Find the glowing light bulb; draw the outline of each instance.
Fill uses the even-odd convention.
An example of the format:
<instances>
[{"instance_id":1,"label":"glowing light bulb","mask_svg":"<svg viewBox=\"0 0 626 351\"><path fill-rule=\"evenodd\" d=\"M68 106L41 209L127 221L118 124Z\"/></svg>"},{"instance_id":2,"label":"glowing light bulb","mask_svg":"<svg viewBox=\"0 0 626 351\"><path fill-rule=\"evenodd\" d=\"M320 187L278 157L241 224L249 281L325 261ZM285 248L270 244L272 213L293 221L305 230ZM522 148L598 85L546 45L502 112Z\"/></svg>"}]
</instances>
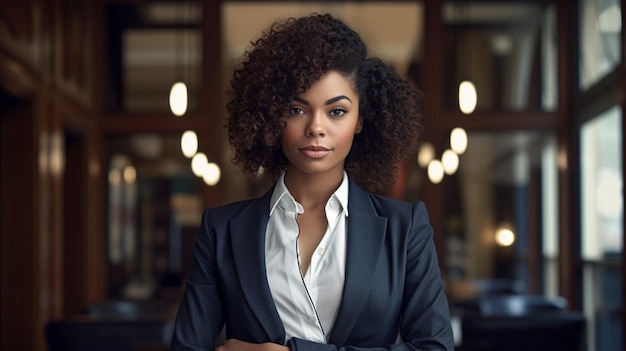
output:
<instances>
[{"instance_id":1,"label":"glowing light bulb","mask_svg":"<svg viewBox=\"0 0 626 351\"><path fill-rule=\"evenodd\" d=\"M432 143L427 142L423 142L419 149L418 156L417 160L420 167L425 168L427 167L431 160L433 160L435 155L435 149Z\"/></svg>"},{"instance_id":2,"label":"glowing light bulb","mask_svg":"<svg viewBox=\"0 0 626 351\"><path fill-rule=\"evenodd\" d=\"M459 86L459 107L461 111L465 114L471 114L475 110L477 103L477 92L474 84L470 81L465 80L461 82Z\"/></svg>"},{"instance_id":3,"label":"glowing light bulb","mask_svg":"<svg viewBox=\"0 0 626 351\"><path fill-rule=\"evenodd\" d=\"M434 159L429 163L427 172L428 174L429 179L433 184L437 184L441 182L443 178L444 174L444 170L441 161Z\"/></svg>"},{"instance_id":4,"label":"glowing light bulb","mask_svg":"<svg viewBox=\"0 0 626 351\"><path fill-rule=\"evenodd\" d=\"M468 142L467 132L462 128L458 127L453 129L450 135L450 141L451 149L458 155L463 154L466 150Z\"/></svg>"},{"instance_id":5,"label":"glowing light bulb","mask_svg":"<svg viewBox=\"0 0 626 351\"><path fill-rule=\"evenodd\" d=\"M442 160L441 160L445 174L450 175L454 174L458 168L459 164L459 158L457 154L453 151L451 150L447 150L443 153L442 158Z\"/></svg>"},{"instance_id":6,"label":"glowing light bulb","mask_svg":"<svg viewBox=\"0 0 626 351\"><path fill-rule=\"evenodd\" d=\"M515 241L515 234L512 230L507 228L501 227L496 232L495 238L496 242L499 246L506 247L511 246Z\"/></svg>"},{"instance_id":7,"label":"glowing light bulb","mask_svg":"<svg viewBox=\"0 0 626 351\"><path fill-rule=\"evenodd\" d=\"M208 164L208 160L205 154L201 152L199 152L194 155L191 161L191 165L193 173L198 177L202 177Z\"/></svg>"},{"instance_id":8,"label":"glowing light bulb","mask_svg":"<svg viewBox=\"0 0 626 351\"><path fill-rule=\"evenodd\" d=\"M212 186L216 185L219 181L221 177L221 172L220 167L216 164L212 162L211 162L206 165L206 166L204 170L203 177L202 175L204 181L207 185Z\"/></svg>"},{"instance_id":9,"label":"glowing light bulb","mask_svg":"<svg viewBox=\"0 0 626 351\"><path fill-rule=\"evenodd\" d=\"M184 115L187 109L188 100L188 96L187 87L185 83L181 82L177 82L172 85L170 92L169 101L170 109L174 115L179 116Z\"/></svg>"},{"instance_id":10,"label":"glowing light bulb","mask_svg":"<svg viewBox=\"0 0 626 351\"><path fill-rule=\"evenodd\" d=\"M191 158L196 154L198 147L198 139L196 134L193 130L189 130L184 132L181 138L181 148L182 152L187 158Z\"/></svg>"}]
</instances>

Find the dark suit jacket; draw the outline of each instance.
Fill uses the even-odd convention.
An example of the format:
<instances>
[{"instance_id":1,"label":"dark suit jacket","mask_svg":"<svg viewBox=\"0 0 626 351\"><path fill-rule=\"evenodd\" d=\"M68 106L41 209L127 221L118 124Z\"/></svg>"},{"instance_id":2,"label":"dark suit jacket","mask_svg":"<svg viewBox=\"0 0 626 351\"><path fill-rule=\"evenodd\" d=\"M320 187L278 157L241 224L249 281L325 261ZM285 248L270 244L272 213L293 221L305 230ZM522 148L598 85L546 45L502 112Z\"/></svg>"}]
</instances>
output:
<instances>
[{"instance_id":1,"label":"dark suit jacket","mask_svg":"<svg viewBox=\"0 0 626 351\"><path fill-rule=\"evenodd\" d=\"M329 344L321 344L294 338L287 342L293 351L331 351L341 348L346 351L368 348L383 350L453 350L453 340L449 317L449 312L432 237L433 233L425 206L420 202L411 204L368 193L350 180L347 225L347 242L346 275L342 302L334 327L329 336ZM266 226L268 221L271 189L261 198L234 203L204 211L201 230L195 245L192 268L178 312L171 346L173 350L213 350L215 340L225 323L227 337L254 343L271 342L285 344L285 332L272 298L266 277L264 251ZM396 344L398 336L404 341Z\"/></svg>"}]
</instances>

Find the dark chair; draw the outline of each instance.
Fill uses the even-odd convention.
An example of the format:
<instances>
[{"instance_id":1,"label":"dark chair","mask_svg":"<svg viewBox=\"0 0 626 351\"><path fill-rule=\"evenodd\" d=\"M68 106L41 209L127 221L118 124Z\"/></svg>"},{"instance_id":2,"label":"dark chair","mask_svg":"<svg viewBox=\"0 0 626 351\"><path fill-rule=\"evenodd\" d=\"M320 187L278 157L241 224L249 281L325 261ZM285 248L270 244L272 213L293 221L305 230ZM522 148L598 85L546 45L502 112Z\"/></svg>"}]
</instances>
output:
<instances>
[{"instance_id":1,"label":"dark chair","mask_svg":"<svg viewBox=\"0 0 626 351\"><path fill-rule=\"evenodd\" d=\"M562 297L548 297L537 295L494 295L490 296L482 296L460 300L453 303L453 308L458 313L464 315L499 316L513 316L543 313L551 313L560 311L564 311L567 307L567 300Z\"/></svg>"},{"instance_id":2,"label":"dark chair","mask_svg":"<svg viewBox=\"0 0 626 351\"><path fill-rule=\"evenodd\" d=\"M169 319L153 319L131 320L118 319L112 320L77 317L60 320L53 320L47 323L45 329L48 347L48 351L135 351L145 349L161 349L166 350L171 338L173 330L173 321Z\"/></svg>"},{"instance_id":3,"label":"dark chair","mask_svg":"<svg viewBox=\"0 0 626 351\"><path fill-rule=\"evenodd\" d=\"M461 342L457 350L462 351L525 351L529 350L536 351L579 351L584 350L585 340L585 319L582 313L567 310L567 301L562 297L551 298L537 295L493 295L469 299L457 302L453 305L455 314L461 318Z\"/></svg>"},{"instance_id":4,"label":"dark chair","mask_svg":"<svg viewBox=\"0 0 626 351\"><path fill-rule=\"evenodd\" d=\"M551 313L560 311L564 311L567 307L567 300L562 297L547 297L536 295L499 295L486 298L480 299L480 310L482 315L503 316L510 316L525 315L543 313Z\"/></svg>"},{"instance_id":5,"label":"dark chair","mask_svg":"<svg viewBox=\"0 0 626 351\"><path fill-rule=\"evenodd\" d=\"M476 292L479 296L503 295L520 294L524 294L524 283L518 280L504 279L476 279L471 281L471 286Z\"/></svg>"},{"instance_id":6,"label":"dark chair","mask_svg":"<svg viewBox=\"0 0 626 351\"><path fill-rule=\"evenodd\" d=\"M109 318L132 319L159 318L175 316L177 305L177 301L165 300L111 300L93 304L86 307L84 313L95 318Z\"/></svg>"},{"instance_id":7,"label":"dark chair","mask_svg":"<svg viewBox=\"0 0 626 351\"><path fill-rule=\"evenodd\" d=\"M585 320L582 313L574 312L559 312L561 313L511 316L468 316L463 318L461 327L462 333L461 342L458 351L564 351L581 351L585 349Z\"/></svg>"}]
</instances>

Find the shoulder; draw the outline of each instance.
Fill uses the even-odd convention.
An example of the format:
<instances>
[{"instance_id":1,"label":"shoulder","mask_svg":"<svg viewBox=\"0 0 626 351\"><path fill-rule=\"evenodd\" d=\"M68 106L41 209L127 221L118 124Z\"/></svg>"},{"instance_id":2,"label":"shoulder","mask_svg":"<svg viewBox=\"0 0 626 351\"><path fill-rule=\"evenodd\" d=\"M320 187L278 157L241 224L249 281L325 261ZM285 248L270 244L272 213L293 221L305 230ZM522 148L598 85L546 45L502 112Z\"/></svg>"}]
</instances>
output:
<instances>
[{"instance_id":1,"label":"shoulder","mask_svg":"<svg viewBox=\"0 0 626 351\"><path fill-rule=\"evenodd\" d=\"M349 206L351 211L356 210L356 211L373 212L376 216L384 217L391 221L400 221L413 224L413 225L428 224L428 213L425 204L421 201L410 202L392 198L378 194L367 192L356 185L353 182L350 186L350 199Z\"/></svg>"},{"instance_id":2,"label":"shoulder","mask_svg":"<svg viewBox=\"0 0 626 351\"><path fill-rule=\"evenodd\" d=\"M421 201L409 202L396 199L377 194L368 193L373 205L379 215L389 218L402 218L408 220L412 220L427 221L428 215L425 204Z\"/></svg>"},{"instance_id":3,"label":"shoulder","mask_svg":"<svg viewBox=\"0 0 626 351\"><path fill-rule=\"evenodd\" d=\"M237 201L214 207L205 209L202 218L204 224L210 223L213 225L225 224L230 220L239 217L257 218L269 215L269 204L272 188L266 194L261 197Z\"/></svg>"}]
</instances>

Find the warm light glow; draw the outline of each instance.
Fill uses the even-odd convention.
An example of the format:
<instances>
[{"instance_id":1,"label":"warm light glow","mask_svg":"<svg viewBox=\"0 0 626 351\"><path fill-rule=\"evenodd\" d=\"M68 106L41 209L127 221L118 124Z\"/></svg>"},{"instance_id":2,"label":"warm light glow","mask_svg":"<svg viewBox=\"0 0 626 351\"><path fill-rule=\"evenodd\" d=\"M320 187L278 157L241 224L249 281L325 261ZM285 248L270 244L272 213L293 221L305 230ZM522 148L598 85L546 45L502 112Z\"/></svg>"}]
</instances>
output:
<instances>
[{"instance_id":1,"label":"warm light glow","mask_svg":"<svg viewBox=\"0 0 626 351\"><path fill-rule=\"evenodd\" d=\"M423 142L425 143L422 143L419 149L418 156L417 160L420 167L425 168L427 167L430 162L434 159L435 154L435 150L433 144L428 142Z\"/></svg>"},{"instance_id":2,"label":"warm light glow","mask_svg":"<svg viewBox=\"0 0 626 351\"><path fill-rule=\"evenodd\" d=\"M566 171L568 168L568 163L567 152L564 147L560 147L558 152L557 155L557 164L558 168L562 171Z\"/></svg>"},{"instance_id":3,"label":"warm light glow","mask_svg":"<svg viewBox=\"0 0 626 351\"><path fill-rule=\"evenodd\" d=\"M466 114L471 114L476 107L477 103L477 92L474 85L471 81L467 81L467 80L460 83L459 88L459 107L462 112Z\"/></svg>"},{"instance_id":4,"label":"warm light glow","mask_svg":"<svg viewBox=\"0 0 626 351\"><path fill-rule=\"evenodd\" d=\"M442 163L445 174L450 175L454 174L457 170L459 165L459 158L457 154L453 151L451 150L447 150L443 153L442 158Z\"/></svg>"},{"instance_id":5,"label":"warm light glow","mask_svg":"<svg viewBox=\"0 0 626 351\"><path fill-rule=\"evenodd\" d=\"M453 129L450 135L450 144L451 148L457 155L461 155L466 151L468 143L468 139L466 131L462 128L458 127Z\"/></svg>"},{"instance_id":6,"label":"warm light glow","mask_svg":"<svg viewBox=\"0 0 626 351\"><path fill-rule=\"evenodd\" d=\"M131 184L135 183L136 179L136 170L134 166L130 165L124 168L123 173L123 177L126 184Z\"/></svg>"},{"instance_id":7,"label":"warm light glow","mask_svg":"<svg viewBox=\"0 0 626 351\"><path fill-rule=\"evenodd\" d=\"M169 102L170 108L173 114L177 116L181 116L184 115L187 109L188 98L187 87L185 83L181 82L175 82L172 86L169 97Z\"/></svg>"},{"instance_id":8,"label":"warm light glow","mask_svg":"<svg viewBox=\"0 0 626 351\"><path fill-rule=\"evenodd\" d=\"M515 241L515 233L511 230L507 228L501 227L496 232L495 239L496 243L500 246L507 247L512 245Z\"/></svg>"},{"instance_id":9,"label":"warm light glow","mask_svg":"<svg viewBox=\"0 0 626 351\"><path fill-rule=\"evenodd\" d=\"M189 130L184 132L181 138L181 148L182 152L187 158L191 158L196 154L198 147L198 139L196 134L193 130Z\"/></svg>"},{"instance_id":10,"label":"warm light glow","mask_svg":"<svg viewBox=\"0 0 626 351\"><path fill-rule=\"evenodd\" d=\"M205 154L201 152L194 154L191 163L192 170L195 175L199 177L202 177L208 164L208 160Z\"/></svg>"},{"instance_id":11,"label":"warm light glow","mask_svg":"<svg viewBox=\"0 0 626 351\"><path fill-rule=\"evenodd\" d=\"M204 169L203 178L204 181L207 185L212 186L216 185L219 181L221 176L221 172L220 167L216 164L212 162L209 162Z\"/></svg>"},{"instance_id":12,"label":"warm light glow","mask_svg":"<svg viewBox=\"0 0 626 351\"><path fill-rule=\"evenodd\" d=\"M429 179L433 184L437 184L441 182L443 178L444 174L444 170L441 161L434 159L429 163L427 172L428 174Z\"/></svg>"},{"instance_id":13,"label":"warm light glow","mask_svg":"<svg viewBox=\"0 0 626 351\"><path fill-rule=\"evenodd\" d=\"M109 183L112 185L118 185L121 183L121 179L122 177L119 169L111 169L109 172L108 177Z\"/></svg>"},{"instance_id":14,"label":"warm light glow","mask_svg":"<svg viewBox=\"0 0 626 351\"><path fill-rule=\"evenodd\" d=\"M63 137L60 133L54 132L56 133L52 133L50 140L49 153L49 165L51 173L55 175L60 175L64 172L65 168L65 164L64 141Z\"/></svg>"},{"instance_id":15,"label":"warm light glow","mask_svg":"<svg viewBox=\"0 0 626 351\"><path fill-rule=\"evenodd\" d=\"M92 177L96 177L100 172L100 164L97 159L93 159L89 161L88 169L89 173Z\"/></svg>"}]
</instances>

